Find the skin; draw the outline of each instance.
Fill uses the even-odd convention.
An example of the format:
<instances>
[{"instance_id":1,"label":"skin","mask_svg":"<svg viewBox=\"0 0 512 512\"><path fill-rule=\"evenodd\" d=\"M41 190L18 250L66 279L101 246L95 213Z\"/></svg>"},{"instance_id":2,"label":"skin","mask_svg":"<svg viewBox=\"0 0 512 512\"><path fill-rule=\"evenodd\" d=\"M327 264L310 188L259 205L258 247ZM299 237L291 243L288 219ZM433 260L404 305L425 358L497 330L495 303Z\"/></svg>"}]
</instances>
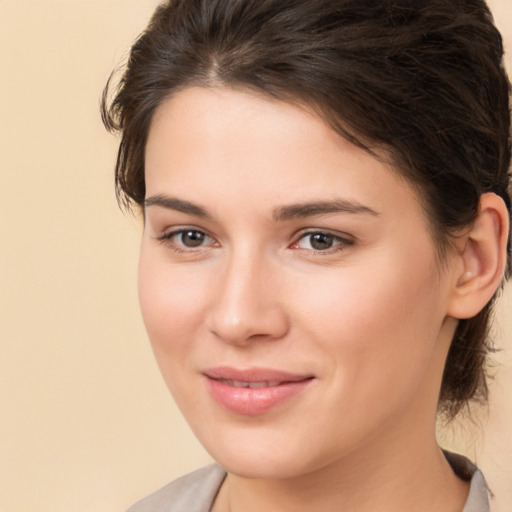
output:
<instances>
[{"instance_id":1,"label":"skin","mask_svg":"<svg viewBox=\"0 0 512 512\"><path fill-rule=\"evenodd\" d=\"M436 409L445 358L458 320L450 314L455 305L454 288L465 272L463 259L449 256L442 270L436 264L436 251L419 197L394 169L338 136L319 118L309 111L251 93L221 88L186 88L163 103L156 111L147 142L145 225L140 253L139 290L143 318L163 377L189 424L206 449L229 473L215 504L214 512L333 510L356 511L461 511L469 487L453 474L435 440ZM203 371L221 365L245 369L264 367L313 376L304 391L263 413L250 416L226 410L209 393ZM292 217L289 206L343 201L344 211L320 212L298 207ZM332 246L313 250L311 232L332 235ZM205 234L201 244L192 248L184 230Z\"/></svg>"}]
</instances>

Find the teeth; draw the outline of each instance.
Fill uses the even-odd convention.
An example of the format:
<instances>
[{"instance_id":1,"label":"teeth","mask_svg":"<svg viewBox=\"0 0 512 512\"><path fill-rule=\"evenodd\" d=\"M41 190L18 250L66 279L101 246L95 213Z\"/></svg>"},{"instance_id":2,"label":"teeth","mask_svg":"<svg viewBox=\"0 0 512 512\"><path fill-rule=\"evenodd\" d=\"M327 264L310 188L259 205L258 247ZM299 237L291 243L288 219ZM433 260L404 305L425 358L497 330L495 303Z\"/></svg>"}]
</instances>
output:
<instances>
[{"instance_id":1,"label":"teeth","mask_svg":"<svg viewBox=\"0 0 512 512\"><path fill-rule=\"evenodd\" d=\"M256 382L248 383L248 387L251 388L259 388L268 387L270 386L269 382L265 382Z\"/></svg>"},{"instance_id":2,"label":"teeth","mask_svg":"<svg viewBox=\"0 0 512 512\"><path fill-rule=\"evenodd\" d=\"M228 381L225 383L233 387L242 388L249 387L247 382L239 381Z\"/></svg>"},{"instance_id":3,"label":"teeth","mask_svg":"<svg viewBox=\"0 0 512 512\"><path fill-rule=\"evenodd\" d=\"M269 387L273 387L278 385L281 383L278 381L261 381L257 382L237 381L225 379L218 379L222 382L227 385L237 388L249 388L253 389Z\"/></svg>"}]
</instances>

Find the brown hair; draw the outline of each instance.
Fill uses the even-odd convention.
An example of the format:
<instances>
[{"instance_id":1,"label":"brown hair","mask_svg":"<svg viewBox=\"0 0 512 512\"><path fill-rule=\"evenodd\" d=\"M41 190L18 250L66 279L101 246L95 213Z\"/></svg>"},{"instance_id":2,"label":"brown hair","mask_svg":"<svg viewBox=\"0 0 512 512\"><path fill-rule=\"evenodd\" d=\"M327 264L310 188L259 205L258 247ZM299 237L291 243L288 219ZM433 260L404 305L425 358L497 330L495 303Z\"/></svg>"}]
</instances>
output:
<instances>
[{"instance_id":1,"label":"brown hair","mask_svg":"<svg viewBox=\"0 0 512 512\"><path fill-rule=\"evenodd\" d=\"M144 206L144 151L151 121L157 107L174 92L193 84L206 87L218 85L255 90L284 101L308 103L342 136L373 153L376 147L388 151L398 171L419 190L441 255L449 248L455 234L475 220L481 194L492 191L503 198L510 212L510 138L509 83L502 65L502 40L484 0L261 0L169 0L157 8L149 24L132 47L129 59L112 101L108 101L110 81L104 92L102 106L103 121L109 130L122 132L116 168L116 190L121 204ZM440 410L452 418L470 399L487 399L485 363L492 346L487 334L492 301L477 316L459 322L446 363L440 398ZM507 275L511 272L509 236Z\"/></svg>"}]
</instances>

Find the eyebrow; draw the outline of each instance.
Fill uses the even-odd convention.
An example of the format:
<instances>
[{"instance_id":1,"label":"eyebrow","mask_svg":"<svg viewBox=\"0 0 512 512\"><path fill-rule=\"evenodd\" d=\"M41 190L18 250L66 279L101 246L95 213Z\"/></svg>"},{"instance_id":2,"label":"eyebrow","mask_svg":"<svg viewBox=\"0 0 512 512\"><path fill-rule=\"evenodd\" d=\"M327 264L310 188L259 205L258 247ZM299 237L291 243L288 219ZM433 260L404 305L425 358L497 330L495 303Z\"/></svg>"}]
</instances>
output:
<instances>
[{"instance_id":1,"label":"eyebrow","mask_svg":"<svg viewBox=\"0 0 512 512\"><path fill-rule=\"evenodd\" d=\"M212 219L212 216L203 208L190 202L176 198L160 195L154 195L144 200L144 207L145 209L151 206L158 206L187 214L190 214L201 218Z\"/></svg>"},{"instance_id":2,"label":"eyebrow","mask_svg":"<svg viewBox=\"0 0 512 512\"><path fill-rule=\"evenodd\" d=\"M355 201L340 199L330 201L318 201L299 203L281 206L273 210L273 218L276 222L325 214L336 213L363 214L368 214L376 216L380 214L372 209ZM203 218L213 220L212 215L204 208L188 201L172 197L157 194L144 200L144 209L153 206L158 206L164 208L169 209Z\"/></svg>"},{"instance_id":3,"label":"eyebrow","mask_svg":"<svg viewBox=\"0 0 512 512\"><path fill-rule=\"evenodd\" d=\"M280 221L332 213L367 214L378 216L378 212L370 208L355 201L340 199L330 201L320 201L300 203L282 206L274 210L273 217L275 221Z\"/></svg>"}]
</instances>

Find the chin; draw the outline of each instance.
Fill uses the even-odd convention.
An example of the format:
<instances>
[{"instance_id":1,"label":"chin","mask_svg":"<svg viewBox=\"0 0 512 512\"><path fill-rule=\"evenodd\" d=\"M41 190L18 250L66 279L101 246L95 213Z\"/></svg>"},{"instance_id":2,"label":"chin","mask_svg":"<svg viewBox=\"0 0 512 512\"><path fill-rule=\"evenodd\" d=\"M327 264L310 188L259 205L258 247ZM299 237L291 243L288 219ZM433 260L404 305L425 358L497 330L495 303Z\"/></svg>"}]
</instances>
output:
<instances>
[{"instance_id":1,"label":"chin","mask_svg":"<svg viewBox=\"0 0 512 512\"><path fill-rule=\"evenodd\" d=\"M326 462L327 457L314 456L303 449L306 443L299 443L299 438L281 431L276 432L261 425L248 430L244 429L224 435L213 436L208 439L199 438L205 448L216 461L229 473L248 479L280 479L293 478L320 469Z\"/></svg>"},{"instance_id":2,"label":"chin","mask_svg":"<svg viewBox=\"0 0 512 512\"><path fill-rule=\"evenodd\" d=\"M250 456L246 455L242 456L234 455L235 456L226 455L219 457L217 461L228 473L236 475L243 478L252 479L272 479L270 480L292 478L303 474L295 462L284 457L268 459L266 453L261 453Z\"/></svg>"}]
</instances>

